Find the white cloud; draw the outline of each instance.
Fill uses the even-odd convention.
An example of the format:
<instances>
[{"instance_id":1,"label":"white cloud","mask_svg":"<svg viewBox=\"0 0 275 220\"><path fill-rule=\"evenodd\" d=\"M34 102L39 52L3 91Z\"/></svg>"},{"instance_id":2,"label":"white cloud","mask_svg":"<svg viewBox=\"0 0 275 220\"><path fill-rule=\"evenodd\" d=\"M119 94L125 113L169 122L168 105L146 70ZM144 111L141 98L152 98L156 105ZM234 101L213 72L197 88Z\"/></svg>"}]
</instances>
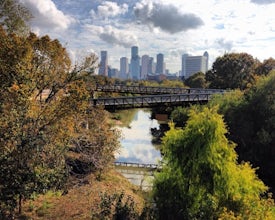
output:
<instances>
[{"instance_id":1,"label":"white cloud","mask_svg":"<svg viewBox=\"0 0 275 220\"><path fill-rule=\"evenodd\" d=\"M62 11L57 9L56 6L52 0L20 0L20 1L24 6L30 10L34 18L32 21L32 27L36 30L38 31L42 29L49 29L47 30L55 29L55 30L59 29L63 30L68 28L74 21L74 19L69 16L64 14Z\"/></svg>"},{"instance_id":2,"label":"white cloud","mask_svg":"<svg viewBox=\"0 0 275 220\"><path fill-rule=\"evenodd\" d=\"M93 18L97 18L98 17L103 18L114 17L116 16L125 14L128 10L128 5L126 4L119 5L115 2L108 1L104 1L102 4L97 7L97 11L93 10L91 10L91 14Z\"/></svg>"},{"instance_id":3,"label":"white cloud","mask_svg":"<svg viewBox=\"0 0 275 220\"><path fill-rule=\"evenodd\" d=\"M126 48L130 48L132 46L137 44L137 38L135 35L128 31L122 30L117 29L111 26L106 26L103 30L99 35L100 39L112 45L118 45Z\"/></svg>"}]
</instances>

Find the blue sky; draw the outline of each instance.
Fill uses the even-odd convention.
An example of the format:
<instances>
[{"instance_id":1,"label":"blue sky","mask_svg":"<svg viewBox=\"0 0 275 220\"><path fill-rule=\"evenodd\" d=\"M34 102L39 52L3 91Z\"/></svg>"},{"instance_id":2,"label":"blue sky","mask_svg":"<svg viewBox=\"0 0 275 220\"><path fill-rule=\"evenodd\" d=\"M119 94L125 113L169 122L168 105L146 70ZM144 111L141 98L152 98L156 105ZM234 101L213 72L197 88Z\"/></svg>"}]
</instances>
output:
<instances>
[{"instance_id":1,"label":"blue sky","mask_svg":"<svg viewBox=\"0 0 275 220\"><path fill-rule=\"evenodd\" d=\"M48 35L52 38L57 38L68 50L75 63L91 52L99 54L101 50L108 50L109 64L115 68L119 68L119 60L121 56L130 57L130 47L134 45L139 46L139 55L146 54L155 58L157 53L163 53L166 66L172 73L181 69L181 54L188 53L194 55L202 55L204 51L208 51L210 58L210 65L217 57L222 55L226 52L246 52L262 61L271 57L275 58L275 0L155 0L121 0L115 1L93 0L18 0L32 12L34 18L31 22L32 31L40 35Z\"/></svg>"}]
</instances>

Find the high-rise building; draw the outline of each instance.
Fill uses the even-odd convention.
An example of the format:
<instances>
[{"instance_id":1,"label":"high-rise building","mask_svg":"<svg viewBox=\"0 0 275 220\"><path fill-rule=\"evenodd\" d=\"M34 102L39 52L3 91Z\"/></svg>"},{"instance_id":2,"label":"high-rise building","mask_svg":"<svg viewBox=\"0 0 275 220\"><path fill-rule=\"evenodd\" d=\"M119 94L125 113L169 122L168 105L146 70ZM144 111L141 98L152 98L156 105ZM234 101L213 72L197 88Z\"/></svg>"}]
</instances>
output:
<instances>
[{"instance_id":1,"label":"high-rise building","mask_svg":"<svg viewBox=\"0 0 275 220\"><path fill-rule=\"evenodd\" d=\"M109 77L112 78L118 78L119 71L117 70L119 69L114 68L110 68L110 73Z\"/></svg>"},{"instance_id":2,"label":"high-rise building","mask_svg":"<svg viewBox=\"0 0 275 220\"><path fill-rule=\"evenodd\" d=\"M207 51L205 51L203 55L205 58L206 56L206 71L208 71L209 55Z\"/></svg>"},{"instance_id":3,"label":"high-rise building","mask_svg":"<svg viewBox=\"0 0 275 220\"><path fill-rule=\"evenodd\" d=\"M141 79L147 79L147 77L149 73L149 65L150 57L147 55L143 55L141 59Z\"/></svg>"},{"instance_id":4,"label":"high-rise building","mask_svg":"<svg viewBox=\"0 0 275 220\"><path fill-rule=\"evenodd\" d=\"M99 70L99 75L109 76L108 75L108 56L107 51L101 51L101 58Z\"/></svg>"},{"instance_id":5,"label":"high-rise building","mask_svg":"<svg viewBox=\"0 0 275 220\"><path fill-rule=\"evenodd\" d=\"M202 55L204 56L189 56L188 54L184 54L182 57L182 76L180 77L184 77L186 79L194 74L198 72L201 72L206 73L206 72L208 69L208 62L209 56L207 52L206 52Z\"/></svg>"},{"instance_id":6,"label":"high-rise building","mask_svg":"<svg viewBox=\"0 0 275 220\"><path fill-rule=\"evenodd\" d=\"M140 78L140 58L138 54L138 48L137 46L133 46L131 49L131 61L130 68L131 78L135 80L139 80Z\"/></svg>"},{"instance_id":7,"label":"high-rise building","mask_svg":"<svg viewBox=\"0 0 275 220\"><path fill-rule=\"evenodd\" d=\"M129 71L129 67L128 58L126 57L121 57L120 60L120 76L119 78L123 79L127 79L128 77Z\"/></svg>"},{"instance_id":8,"label":"high-rise building","mask_svg":"<svg viewBox=\"0 0 275 220\"><path fill-rule=\"evenodd\" d=\"M160 53L158 54L157 55L157 61L156 70L156 74L164 74L165 70L164 72L164 55Z\"/></svg>"},{"instance_id":9,"label":"high-rise building","mask_svg":"<svg viewBox=\"0 0 275 220\"><path fill-rule=\"evenodd\" d=\"M148 66L148 74L151 75L155 72L154 69L154 58L153 57L149 57Z\"/></svg>"}]
</instances>

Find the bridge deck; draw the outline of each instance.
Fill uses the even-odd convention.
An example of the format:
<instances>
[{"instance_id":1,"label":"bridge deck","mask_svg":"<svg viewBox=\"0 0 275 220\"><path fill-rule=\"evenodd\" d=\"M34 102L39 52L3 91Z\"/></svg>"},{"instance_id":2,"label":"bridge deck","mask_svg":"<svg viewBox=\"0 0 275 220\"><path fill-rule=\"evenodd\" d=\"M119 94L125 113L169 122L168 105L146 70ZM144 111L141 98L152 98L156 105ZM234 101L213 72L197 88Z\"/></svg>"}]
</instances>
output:
<instances>
[{"instance_id":1,"label":"bridge deck","mask_svg":"<svg viewBox=\"0 0 275 220\"><path fill-rule=\"evenodd\" d=\"M114 85L97 85L95 91L109 92L126 93L141 94L187 94L192 93L190 94L207 93L211 93L209 94L216 93L221 93L225 91L221 89L210 89L194 88L190 88L170 87L165 87L145 86L129 86L118 84Z\"/></svg>"},{"instance_id":2,"label":"bridge deck","mask_svg":"<svg viewBox=\"0 0 275 220\"><path fill-rule=\"evenodd\" d=\"M212 94L206 93L201 93L199 94L172 94L154 95L150 95L127 97L106 98L102 98L94 99L92 101L94 106L103 106L106 108L117 108L138 107L147 107L166 104L177 105L182 105L188 103L204 103L209 101Z\"/></svg>"}]
</instances>

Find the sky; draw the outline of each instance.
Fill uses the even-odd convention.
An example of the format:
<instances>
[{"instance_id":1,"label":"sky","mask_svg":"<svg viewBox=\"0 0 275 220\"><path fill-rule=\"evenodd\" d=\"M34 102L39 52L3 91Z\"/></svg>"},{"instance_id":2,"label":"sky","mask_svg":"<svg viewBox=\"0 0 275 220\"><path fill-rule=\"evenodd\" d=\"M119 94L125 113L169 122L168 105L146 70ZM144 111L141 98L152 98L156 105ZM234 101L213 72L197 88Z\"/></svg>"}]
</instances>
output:
<instances>
[{"instance_id":1,"label":"sky","mask_svg":"<svg viewBox=\"0 0 275 220\"><path fill-rule=\"evenodd\" d=\"M119 58L125 56L130 58L131 46L139 46L139 56L148 55L155 58L158 53L164 54L164 60L170 72L178 72L181 68L181 56L185 53L196 56L208 51L209 55L210 67L217 57L226 53L237 52L245 52L262 61L271 57L275 58L275 0L155 0L119 0L115 1L95 0L18 0L31 11L33 18L30 23L32 31L40 36L47 35L54 39L58 39L67 49L74 63L78 62L90 53L100 55L100 51L108 50L108 62L114 68L119 68Z\"/></svg>"}]
</instances>

